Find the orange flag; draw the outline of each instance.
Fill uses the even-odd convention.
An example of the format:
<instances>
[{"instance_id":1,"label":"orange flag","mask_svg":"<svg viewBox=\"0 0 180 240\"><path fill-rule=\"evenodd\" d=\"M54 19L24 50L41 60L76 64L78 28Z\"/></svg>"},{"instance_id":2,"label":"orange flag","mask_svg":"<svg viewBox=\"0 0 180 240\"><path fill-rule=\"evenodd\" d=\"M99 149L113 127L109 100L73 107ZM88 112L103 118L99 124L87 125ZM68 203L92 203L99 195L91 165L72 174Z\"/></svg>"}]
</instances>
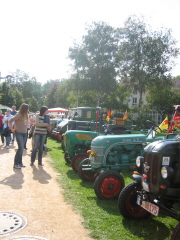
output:
<instances>
[{"instance_id":1,"label":"orange flag","mask_svg":"<svg viewBox=\"0 0 180 240\"><path fill-rule=\"evenodd\" d=\"M108 110L107 116L111 117L112 113L111 115L111 110Z\"/></svg>"},{"instance_id":2,"label":"orange flag","mask_svg":"<svg viewBox=\"0 0 180 240\"><path fill-rule=\"evenodd\" d=\"M124 115L123 120L126 120L128 115L127 109Z\"/></svg>"}]
</instances>

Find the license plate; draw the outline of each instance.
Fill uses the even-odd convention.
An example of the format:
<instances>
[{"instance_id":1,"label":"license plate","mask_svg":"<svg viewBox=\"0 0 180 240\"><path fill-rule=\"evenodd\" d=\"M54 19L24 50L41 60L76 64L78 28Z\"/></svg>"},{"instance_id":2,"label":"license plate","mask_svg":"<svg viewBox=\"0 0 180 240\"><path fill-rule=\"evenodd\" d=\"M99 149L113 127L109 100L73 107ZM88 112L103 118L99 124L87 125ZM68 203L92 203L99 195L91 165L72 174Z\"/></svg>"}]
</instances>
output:
<instances>
[{"instance_id":1,"label":"license plate","mask_svg":"<svg viewBox=\"0 0 180 240\"><path fill-rule=\"evenodd\" d=\"M139 205L146 210L152 214L156 216L158 216L159 212L159 207L149 202L145 201L140 201L138 198L137 200L137 204Z\"/></svg>"},{"instance_id":2,"label":"license plate","mask_svg":"<svg viewBox=\"0 0 180 240\"><path fill-rule=\"evenodd\" d=\"M150 192L150 186L147 182L143 181L142 182L142 186L145 191Z\"/></svg>"}]
</instances>

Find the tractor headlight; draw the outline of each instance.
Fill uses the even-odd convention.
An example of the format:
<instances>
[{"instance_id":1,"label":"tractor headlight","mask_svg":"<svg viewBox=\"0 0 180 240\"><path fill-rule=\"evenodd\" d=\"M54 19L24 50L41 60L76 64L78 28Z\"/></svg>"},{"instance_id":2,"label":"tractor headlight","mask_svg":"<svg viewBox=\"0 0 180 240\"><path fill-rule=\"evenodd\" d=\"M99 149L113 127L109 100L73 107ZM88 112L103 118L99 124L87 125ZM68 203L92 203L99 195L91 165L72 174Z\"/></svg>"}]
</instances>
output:
<instances>
[{"instance_id":1,"label":"tractor headlight","mask_svg":"<svg viewBox=\"0 0 180 240\"><path fill-rule=\"evenodd\" d=\"M136 159L136 165L137 167L141 167L143 163L144 159L144 157L140 156L139 155Z\"/></svg>"},{"instance_id":2,"label":"tractor headlight","mask_svg":"<svg viewBox=\"0 0 180 240\"><path fill-rule=\"evenodd\" d=\"M174 172L173 168L172 168L168 166L164 166L161 168L161 172L162 178L166 179L172 176Z\"/></svg>"}]
</instances>

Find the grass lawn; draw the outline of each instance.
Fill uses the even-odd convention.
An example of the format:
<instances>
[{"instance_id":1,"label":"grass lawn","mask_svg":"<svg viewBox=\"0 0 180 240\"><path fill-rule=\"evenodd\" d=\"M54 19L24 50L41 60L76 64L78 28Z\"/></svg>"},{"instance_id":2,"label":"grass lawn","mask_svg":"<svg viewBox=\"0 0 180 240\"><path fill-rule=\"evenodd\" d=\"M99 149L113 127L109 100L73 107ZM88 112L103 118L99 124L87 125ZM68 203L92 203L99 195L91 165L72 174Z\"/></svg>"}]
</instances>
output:
<instances>
[{"instance_id":1,"label":"grass lawn","mask_svg":"<svg viewBox=\"0 0 180 240\"><path fill-rule=\"evenodd\" d=\"M55 141L49 138L48 138L47 147L48 145L48 155L52 160L52 164L55 169L59 172L58 180L64 191L63 190L64 197L67 202L72 205L74 210L82 215L84 219L83 225L90 230L92 238L103 240L147 240L151 239L156 240L169 240L173 230L178 223L177 221L169 217L162 216L158 217L151 216L149 219L145 220L138 221L125 219L120 215L117 204L117 200L99 200L95 194L93 186L93 182L82 182L77 173L72 170L71 165L67 164L64 159L64 155L61 149L61 143ZM121 172L125 179L125 183L127 184L133 181L131 177L131 172Z\"/></svg>"}]
</instances>

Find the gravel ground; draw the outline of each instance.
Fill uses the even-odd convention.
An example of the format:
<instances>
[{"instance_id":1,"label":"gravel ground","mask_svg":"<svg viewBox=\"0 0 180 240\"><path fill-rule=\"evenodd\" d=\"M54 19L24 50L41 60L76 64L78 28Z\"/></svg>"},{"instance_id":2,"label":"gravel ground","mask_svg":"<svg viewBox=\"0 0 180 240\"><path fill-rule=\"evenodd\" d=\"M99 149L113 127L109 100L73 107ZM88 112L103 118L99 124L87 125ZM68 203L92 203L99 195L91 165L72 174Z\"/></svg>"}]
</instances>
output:
<instances>
[{"instance_id":1,"label":"gravel ground","mask_svg":"<svg viewBox=\"0 0 180 240\"><path fill-rule=\"evenodd\" d=\"M89 231L83 227L82 223L83 221L82 217L73 211L70 205L66 203L63 197L61 186L56 182L57 173L50 165L50 160L45 156L43 159L44 167L38 166L37 161L36 161L34 166L29 166L30 158L31 140L28 139L27 146L28 150L24 150L23 157L23 162L26 166L25 168L15 169L13 167L14 156L17 148L17 144L11 144L9 150L0 144L0 200L0 212L11 212L19 214L23 216L27 219L27 225L19 231L9 236L0 236L1 239L18 239L15 237L19 235L19 239L22 239L22 236L33 236L50 240L77 240L93 240L89 236ZM0 223L0 234L3 229L4 231L2 220ZM32 238L23 238L27 240Z\"/></svg>"}]
</instances>

